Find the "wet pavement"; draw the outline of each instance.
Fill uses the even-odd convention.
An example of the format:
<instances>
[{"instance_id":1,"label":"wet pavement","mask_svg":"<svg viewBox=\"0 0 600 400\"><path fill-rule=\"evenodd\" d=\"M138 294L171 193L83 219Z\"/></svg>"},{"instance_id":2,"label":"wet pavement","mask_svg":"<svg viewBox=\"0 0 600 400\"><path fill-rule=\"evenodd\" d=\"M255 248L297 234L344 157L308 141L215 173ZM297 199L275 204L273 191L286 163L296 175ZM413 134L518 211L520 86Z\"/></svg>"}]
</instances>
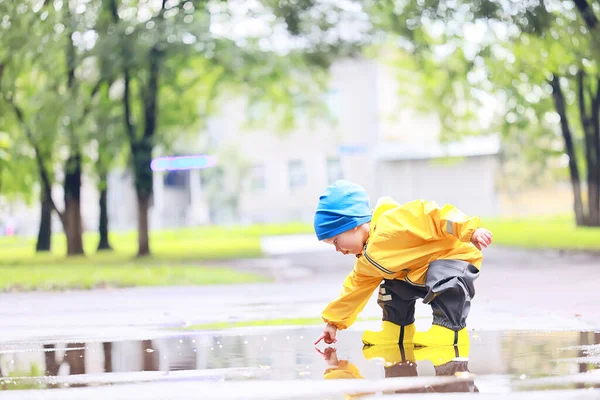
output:
<instances>
[{"instance_id":1,"label":"wet pavement","mask_svg":"<svg viewBox=\"0 0 600 400\"><path fill-rule=\"evenodd\" d=\"M518 394L531 396L543 390L547 398L600 395L600 354L600 333L571 331L553 332L517 331L471 331L471 346L455 348L417 349L392 346L362 348L359 329L347 331L335 347L313 347L312 342L320 332L320 327L282 328L233 329L219 332L173 331L154 339L140 340L69 342L42 342L16 341L0 344L0 358L2 398L53 398L207 398L318 398L331 399L385 397L395 394L454 393L477 393L497 396Z\"/></svg>"},{"instance_id":2,"label":"wet pavement","mask_svg":"<svg viewBox=\"0 0 600 400\"><path fill-rule=\"evenodd\" d=\"M291 268L278 283L200 287L146 288L48 293L0 293L0 399L265 399L430 398L433 391L445 399L462 398L472 392L485 398L552 399L600 399L600 298L599 259L588 255L578 256L503 251L491 254L476 284L477 291L467 323L472 335L470 348L447 348L434 351L396 347L363 349L360 339L363 329L377 329L379 321L363 321L340 333L335 351L320 345L318 352L312 344L321 331L322 326L302 327L240 328L221 331L188 331L189 325L273 319L318 317L323 306L339 293L341 283L353 260L345 258L307 257L304 253L281 260L282 269ZM427 329L431 320L430 308L417 302L417 329ZM373 297L360 315L364 318L381 317L381 311ZM278 268L272 260L267 268ZM563 279L568 269L569 282Z\"/></svg>"}]
</instances>

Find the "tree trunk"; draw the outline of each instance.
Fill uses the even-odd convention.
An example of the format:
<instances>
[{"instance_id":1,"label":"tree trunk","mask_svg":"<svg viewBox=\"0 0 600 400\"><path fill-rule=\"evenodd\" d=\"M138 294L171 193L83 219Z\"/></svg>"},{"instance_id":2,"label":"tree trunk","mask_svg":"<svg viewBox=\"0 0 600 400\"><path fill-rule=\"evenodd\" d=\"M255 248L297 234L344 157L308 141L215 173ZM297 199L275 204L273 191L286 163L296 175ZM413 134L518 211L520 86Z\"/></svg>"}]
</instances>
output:
<instances>
[{"instance_id":1,"label":"tree trunk","mask_svg":"<svg viewBox=\"0 0 600 400\"><path fill-rule=\"evenodd\" d=\"M68 364L70 368L69 375L83 375L86 373L85 364L85 351L86 343L69 343L63 360ZM76 386L82 386L81 384Z\"/></svg>"},{"instance_id":2,"label":"tree trunk","mask_svg":"<svg viewBox=\"0 0 600 400\"><path fill-rule=\"evenodd\" d=\"M45 376L57 376L60 368L60 364L56 361L56 352L54 344L44 344L43 346L45 358Z\"/></svg>"},{"instance_id":3,"label":"tree trunk","mask_svg":"<svg viewBox=\"0 0 600 400\"><path fill-rule=\"evenodd\" d=\"M112 342L104 342L103 344L104 358L104 372L107 373L113 372L112 361Z\"/></svg>"},{"instance_id":4,"label":"tree trunk","mask_svg":"<svg viewBox=\"0 0 600 400\"><path fill-rule=\"evenodd\" d=\"M71 154L67 160L65 168L64 199L65 197L65 234L67 238L67 255L80 255L84 254L82 236L81 207L80 209L81 195L81 156L79 152Z\"/></svg>"},{"instance_id":5,"label":"tree trunk","mask_svg":"<svg viewBox=\"0 0 600 400\"><path fill-rule=\"evenodd\" d=\"M51 201L47 198L45 190L42 190L40 196L41 214L40 223L37 241L36 246L36 252L42 252L51 250L51 229L52 207Z\"/></svg>"},{"instance_id":6,"label":"tree trunk","mask_svg":"<svg viewBox=\"0 0 600 400\"><path fill-rule=\"evenodd\" d=\"M150 255L149 239L148 212L152 195L153 173L150 167L153 145L153 137L157 128L158 105L158 89L160 66L164 54L159 48L158 44L153 45L148 54L148 78L146 82L141 81L139 85L144 85L140 91L143 108L144 122L143 132L140 139L136 134L136 126L133 124L130 87L133 75L130 70L131 44L128 37L124 35L121 39L121 54L123 62L123 101L125 131L129 140L135 178L136 191L138 202L138 256ZM162 0L161 9L157 18L159 36L164 32L163 22L167 0ZM117 0L109 0L108 5L114 23L119 23Z\"/></svg>"},{"instance_id":7,"label":"tree trunk","mask_svg":"<svg viewBox=\"0 0 600 400\"><path fill-rule=\"evenodd\" d=\"M579 70L578 75L578 87L579 113L584 135L585 155L587 174L587 183L588 205L586 225L595 226L600 225L600 216L596 206L599 202L599 196L596 173L596 154L594 142L594 132L593 111L595 104L593 97L589 100L591 101L589 112L585 99L585 92L586 84L584 70Z\"/></svg>"},{"instance_id":8,"label":"tree trunk","mask_svg":"<svg viewBox=\"0 0 600 400\"><path fill-rule=\"evenodd\" d=\"M581 193L581 184L575 151L566 111L566 105L560 84L558 75L553 75L553 79L549 82L553 89L553 98L557 112L562 120L560 121L562 134L565 142L565 151L569 158L569 168L572 187L574 198L574 209L577 226L585 225L586 219L583 209L583 205Z\"/></svg>"},{"instance_id":9,"label":"tree trunk","mask_svg":"<svg viewBox=\"0 0 600 400\"><path fill-rule=\"evenodd\" d=\"M597 220L595 222L594 226L600 226L600 79L596 79L596 93L592 101L591 118L591 144L595 158L595 162L593 166L594 172L594 176L592 184L595 190L594 199L589 203L590 212L597 216Z\"/></svg>"},{"instance_id":10,"label":"tree trunk","mask_svg":"<svg viewBox=\"0 0 600 400\"><path fill-rule=\"evenodd\" d=\"M148 215L150 203L150 195L144 195L138 194L138 256L145 256L150 254L149 239L149 230Z\"/></svg>"},{"instance_id":11,"label":"tree trunk","mask_svg":"<svg viewBox=\"0 0 600 400\"><path fill-rule=\"evenodd\" d=\"M141 342L143 358L143 362L142 371L158 371L159 369L158 359L158 355L156 351L153 347L153 340L145 340ZM146 351L148 350L155 350L153 351Z\"/></svg>"},{"instance_id":12,"label":"tree trunk","mask_svg":"<svg viewBox=\"0 0 600 400\"><path fill-rule=\"evenodd\" d=\"M138 203L138 256L150 255L148 213L153 190L153 172L150 166L152 155L152 146L150 138L144 138L132 147L135 177L135 184Z\"/></svg>"},{"instance_id":13,"label":"tree trunk","mask_svg":"<svg viewBox=\"0 0 600 400\"><path fill-rule=\"evenodd\" d=\"M69 343L67 346L67 350L64 357L63 362L69 364L69 376L78 375L86 375L85 355L85 351L86 343ZM85 383L72 383L68 386L73 387L84 387L88 385Z\"/></svg>"},{"instance_id":14,"label":"tree trunk","mask_svg":"<svg viewBox=\"0 0 600 400\"><path fill-rule=\"evenodd\" d=\"M109 241L108 232L109 234L109 225L107 205L107 190L108 190L106 174L100 174L100 194L99 205L100 209L99 226L99 242L97 250L112 250Z\"/></svg>"}]
</instances>

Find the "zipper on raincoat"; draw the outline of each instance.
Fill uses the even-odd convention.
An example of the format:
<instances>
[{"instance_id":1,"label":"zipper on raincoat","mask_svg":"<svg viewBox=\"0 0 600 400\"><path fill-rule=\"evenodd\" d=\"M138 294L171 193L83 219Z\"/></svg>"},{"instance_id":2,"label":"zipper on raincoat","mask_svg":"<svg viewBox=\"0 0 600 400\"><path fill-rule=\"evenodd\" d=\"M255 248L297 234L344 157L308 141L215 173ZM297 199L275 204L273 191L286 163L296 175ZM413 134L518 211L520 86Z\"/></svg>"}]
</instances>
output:
<instances>
[{"instance_id":1,"label":"zipper on raincoat","mask_svg":"<svg viewBox=\"0 0 600 400\"><path fill-rule=\"evenodd\" d=\"M387 274L393 274L396 272L393 272L385 268L371 258L368 254L366 250L367 248L367 246L366 243L363 249L363 253L366 259L374 266L383 272Z\"/></svg>"}]
</instances>

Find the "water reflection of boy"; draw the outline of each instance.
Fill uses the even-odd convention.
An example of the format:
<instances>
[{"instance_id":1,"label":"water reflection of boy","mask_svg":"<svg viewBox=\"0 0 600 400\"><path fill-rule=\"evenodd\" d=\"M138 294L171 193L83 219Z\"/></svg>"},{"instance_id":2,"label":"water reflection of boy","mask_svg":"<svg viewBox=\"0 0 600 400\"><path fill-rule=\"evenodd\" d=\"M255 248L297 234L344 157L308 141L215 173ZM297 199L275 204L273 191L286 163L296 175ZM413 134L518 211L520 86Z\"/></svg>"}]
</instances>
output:
<instances>
[{"instance_id":1,"label":"water reflection of boy","mask_svg":"<svg viewBox=\"0 0 600 400\"><path fill-rule=\"evenodd\" d=\"M328 368L324 373L325 379L363 379L357 367L346 360L339 361L337 355L337 349L328 346L322 353L318 348L316 350L331 368Z\"/></svg>"},{"instance_id":2,"label":"water reflection of boy","mask_svg":"<svg viewBox=\"0 0 600 400\"><path fill-rule=\"evenodd\" d=\"M464 373L470 373L468 366L468 349L463 346L448 346L444 348L427 349L419 348L415 349L411 346L404 346L400 345L395 348L388 347L390 357L383 357L384 362L385 378L402 377L418 377L417 361L428 360L432 362L436 376L458 376ZM325 370L324 379L364 379L356 366L347 360L339 361L335 348L327 347L324 352L316 350L331 367ZM403 389L397 390L393 393L420 393L437 392L441 393L480 392L472 379L460 379L455 382L427 386L420 388ZM367 353L365 357L370 360L371 356ZM351 397L358 397L358 394Z\"/></svg>"}]
</instances>

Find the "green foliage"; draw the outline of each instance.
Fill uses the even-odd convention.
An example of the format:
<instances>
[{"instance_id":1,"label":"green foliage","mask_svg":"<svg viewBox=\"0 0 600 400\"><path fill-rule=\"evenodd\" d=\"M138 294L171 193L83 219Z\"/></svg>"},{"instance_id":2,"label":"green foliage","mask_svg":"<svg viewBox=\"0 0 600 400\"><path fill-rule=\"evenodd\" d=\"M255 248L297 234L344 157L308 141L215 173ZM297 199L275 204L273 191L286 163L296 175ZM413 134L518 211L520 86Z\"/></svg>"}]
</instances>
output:
<instances>
[{"instance_id":1,"label":"green foliage","mask_svg":"<svg viewBox=\"0 0 600 400\"><path fill-rule=\"evenodd\" d=\"M60 88L61 74L65 73L62 46L65 37L64 26L60 24L60 16L55 8L40 2L4 2L0 5L3 22L0 26L0 91L0 128L9 134L12 145L10 149L11 162L3 175L2 195L12 198L21 196L30 201L34 193L35 183L40 178L35 158L34 145L38 150L45 168L50 168L56 158L54 150L61 115L65 100L64 92Z\"/></svg>"},{"instance_id":2,"label":"green foliage","mask_svg":"<svg viewBox=\"0 0 600 400\"><path fill-rule=\"evenodd\" d=\"M335 58L355 55L369 38L370 25L357 5L310 1L273 2L216 1L206 2L178 1L152 2L129 0L91 0L81 3L58 1L27 0L20 2L0 2L0 43L0 130L9 133L13 145L1 155L11 155L10 167L0 170L3 195L20 194L31 201L40 176L36 156L40 159L50 181L54 181L53 171L64 166L68 155L83 154L84 172L89 173L92 162L101 188L105 183L105 175L114 165L125 164L134 168L136 191L144 197L152 193L151 158L159 153L170 153L185 135L196 135L204 129L206 120L228 101L243 99L250 112L249 125L267 127L277 131L288 131L301 122L307 124L327 116L322 96L326 86L327 68ZM256 32L235 29L237 24L262 23ZM354 24L351 34L343 24Z\"/></svg>"},{"instance_id":3,"label":"green foliage","mask_svg":"<svg viewBox=\"0 0 600 400\"><path fill-rule=\"evenodd\" d=\"M522 185L541 184L566 175L564 153L559 122L548 81L553 75L560 76L567 103L569 117L578 155L584 152L579 105L576 100L578 88L577 73L583 70L587 77L583 88L587 102L596 91L600 45L598 29L591 31L573 1L555 2L516 2L504 3L490 0L462 1L416 0L397 1L368 2L368 10L379 29L393 34L394 40L386 43L385 50L392 48L391 63L397 67L402 83L401 96L421 110L438 113L442 122L444 139L454 139L470 133L500 132L504 137L505 183L510 190ZM494 111L490 127L480 121L484 105Z\"/></svg>"},{"instance_id":4,"label":"green foliage","mask_svg":"<svg viewBox=\"0 0 600 400\"><path fill-rule=\"evenodd\" d=\"M45 376L43 369L36 363L31 363L28 371L21 370L11 371L7 375L4 375L5 379L2 386L0 386L0 390L22 390L43 389L45 385L34 379L17 379L13 380L5 378L14 378L12 377L20 378L24 377L33 378ZM0 354L0 362L3 361Z\"/></svg>"},{"instance_id":5,"label":"green foliage","mask_svg":"<svg viewBox=\"0 0 600 400\"><path fill-rule=\"evenodd\" d=\"M8 150L11 147L10 142L10 138L8 134L4 132L0 131L0 190L3 180L3 171L5 171L11 160L11 156Z\"/></svg>"}]
</instances>

